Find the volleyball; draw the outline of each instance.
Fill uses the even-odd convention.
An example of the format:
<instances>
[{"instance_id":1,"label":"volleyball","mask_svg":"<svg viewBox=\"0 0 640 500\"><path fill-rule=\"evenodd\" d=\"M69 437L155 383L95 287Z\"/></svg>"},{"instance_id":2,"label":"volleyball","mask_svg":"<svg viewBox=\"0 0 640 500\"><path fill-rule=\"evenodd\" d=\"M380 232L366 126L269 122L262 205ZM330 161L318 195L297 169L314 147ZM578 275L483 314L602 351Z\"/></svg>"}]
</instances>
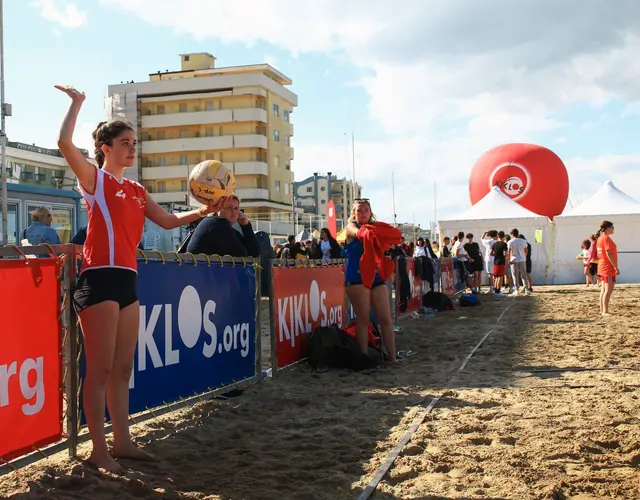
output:
<instances>
[{"instance_id":1,"label":"volleyball","mask_svg":"<svg viewBox=\"0 0 640 500\"><path fill-rule=\"evenodd\" d=\"M204 205L211 205L216 203L220 198L231 196L235 190L235 179L232 171L226 166L218 160L207 160L196 165L189 176L189 190L192 197L200 203Z\"/></svg>"}]
</instances>

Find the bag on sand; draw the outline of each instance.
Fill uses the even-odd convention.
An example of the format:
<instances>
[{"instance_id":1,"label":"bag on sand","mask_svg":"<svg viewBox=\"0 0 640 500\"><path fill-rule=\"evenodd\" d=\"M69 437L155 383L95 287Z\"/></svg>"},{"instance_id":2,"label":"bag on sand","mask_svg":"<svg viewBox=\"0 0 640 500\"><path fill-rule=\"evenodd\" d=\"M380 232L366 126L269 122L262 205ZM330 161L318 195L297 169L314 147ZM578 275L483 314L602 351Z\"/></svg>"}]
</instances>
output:
<instances>
[{"instance_id":1,"label":"bag on sand","mask_svg":"<svg viewBox=\"0 0 640 500\"><path fill-rule=\"evenodd\" d=\"M470 294L463 294L460 298L460 306L464 307L465 306L480 306L481 304L479 299L476 295Z\"/></svg>"},{"instance_id":2,"label":"bag on sand","mask_svg":"<svg viewBox=\"0 0 640 500\"><path fill-rule=\"evenodd\" d=\"M316 369L323 366L334 368L341 368L356 371L372 368L382 364L382 354L379 349L369 346L369 356L362 353L355 339L335 326L316 328L309 337L307 345L307 354L309 364Z\"/></svg>"}]
</instances>

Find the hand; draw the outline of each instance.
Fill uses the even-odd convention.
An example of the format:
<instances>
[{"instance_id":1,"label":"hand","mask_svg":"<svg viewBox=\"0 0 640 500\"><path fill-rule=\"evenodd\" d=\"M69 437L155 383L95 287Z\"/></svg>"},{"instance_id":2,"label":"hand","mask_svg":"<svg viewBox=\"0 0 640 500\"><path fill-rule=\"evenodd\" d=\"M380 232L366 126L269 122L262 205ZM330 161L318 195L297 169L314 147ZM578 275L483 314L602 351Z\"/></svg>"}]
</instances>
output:
<instances>
[{"instance_id":1,"label":"hand","mask_svg":"<svg viewBox=\"0 0 640 500\"><path fill-rule=\"evenodd\" d=\"M239 212L238 221L241 226L245 226L249 223L249 219L247 215L242 211Z\"/></svg>"},{"instance_id":2,"label":"hand","mask_svg":"<svg viewBox=\"0 0 640 500\"><path fill-rule=\"evenodd\" d=\"M198 210L200 217L204 217L212 213L216 213L220 211L224 204L227 200L227 197L221 197L216 203L209 205L205 205L201 206Z\"/></svg>"},{"instance_id":3,"label":"hand","mask_svg":"<svg viewBox=\"0 0 640 500\"><path fill-rule=\"evenodd\" d=\"M620 275L620 271L619 268L616 267L615 269L616 271L616 275Z\"/></svg>"},{"instance_id":4,"label":"hand","mask_svg":"<svg viewBox=\"0 0 640 500\"><path fill-rule=\"evenodd\" d=\"M74 103L81 103L86 99L85 93L77 90L71 86L67 85L55 85L54 87L59 90L65 93L71 98Z\"/></svg>"}]
</instances>

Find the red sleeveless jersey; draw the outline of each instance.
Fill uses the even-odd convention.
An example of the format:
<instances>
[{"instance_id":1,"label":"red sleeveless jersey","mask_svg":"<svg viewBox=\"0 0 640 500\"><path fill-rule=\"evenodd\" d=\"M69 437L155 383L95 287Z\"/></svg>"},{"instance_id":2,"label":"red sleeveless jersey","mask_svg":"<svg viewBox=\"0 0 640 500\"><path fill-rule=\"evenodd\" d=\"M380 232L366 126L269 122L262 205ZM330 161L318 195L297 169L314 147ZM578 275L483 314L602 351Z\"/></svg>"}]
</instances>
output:
<instances>
[{"instance_id":1,"label":"red sleeveless jersey","mask_svg":"<svg viewBox=\"0 0 640 500\"><path fill-rule=\"evenodd\" d=\"M83 261L82 270L101 268L121 268L137 271L137 248L143 234L146 205L146 189L136 182L125 178L119 180L111 174L96 167L96 179L94 192L91 193L78 182L79 189L85 201L88 213L87 235L83 250Z\"/></svg>"}]
</instances>

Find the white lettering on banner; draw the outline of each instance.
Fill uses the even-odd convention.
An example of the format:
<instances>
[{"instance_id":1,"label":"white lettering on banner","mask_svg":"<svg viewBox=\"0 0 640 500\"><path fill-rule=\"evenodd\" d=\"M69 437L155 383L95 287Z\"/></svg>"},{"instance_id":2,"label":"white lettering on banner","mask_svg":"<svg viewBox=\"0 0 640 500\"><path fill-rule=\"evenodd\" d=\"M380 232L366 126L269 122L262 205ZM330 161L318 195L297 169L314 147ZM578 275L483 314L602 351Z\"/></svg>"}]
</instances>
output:
<instances>
[{"instance_id":1,"label":"white lettering on banner","mask_svg":"<svg viewBox=\"0 0 640 500\"><path fill-rule=\"evenodd\" d=\"M239 349L243 358L249 354L250 344L250 324L247 322L224 326L221 342L218 344L218 330L214 320L216 309L216 303L212 300L208 300L203 306L199 293L195 287L188 285L182 291L178 304L177 319L179 336L184 347L191 349L196 346L203 330L208 337L202 348L202 355L207 358L211 358L217 350L219 354ZM137 372L147 370L147 352L151 359L152 368L159 368L180 363L180 348L173 345L173 309L172 304L162 304L158 305L140 305L140 322L138 338L138 355ZM164 311L164 347L164 361L161 355L154 338L154 334L158 326L163 307ZM129 384L130 389L135 387L135 372L132 372ZM147 322L147 309L151 307L151 313Z\"/></svg>"},{"instance_id":2,"label":"white lettering on banner","mask_svg":"<svg viewBox=\"0 0 640 500\"><path fill-rule=\"evenodd\" d=\"M279 339L282 343L285 339L291 342L292 347L295 346L295 337L312 332L312 323L320 319L320 326L325 326L335 324L342 324L343 312L343 305L332 306L328 310L325 303L327 295L325 291L320 291L318 284L314 279L310 286L309 292L277 299L278 325ZM287 310L289 313L287 322Z\"/></svg>"},{"instance_id":3,"label":"white lettering on banner","mask_svg":"<svg viewBox=\"0 0 640 500\"><path fill-rule=\"evenodd\" d=\"M421 284L416 283L416 281L412 271L409 271L408 275L409 279L410 287L410 298L413 299L420 298L422 294L422 288Z\"/></svg>"},{"instance_id":4,"label":"white lettering on banner","mask_svg":"<svg viewBox=\"0 0 640 500\"><path fill-rule=\"evenodd\" d=\"M18 375L18 380L22 396L26 402L21 407L23 414L27 416L35 415L41 411L45 402L45 390L43 376L44 358L41 356L34 359L28 358L23 361L18 373L18 362L14 361L7 365L0 365L0 408L10 404L9 391L9 384L12 376ZM33 386L29 384L29 374L33 370L37 376ZM35 397L33 404L28 402Z\"/></svg>"}]
</instances>

